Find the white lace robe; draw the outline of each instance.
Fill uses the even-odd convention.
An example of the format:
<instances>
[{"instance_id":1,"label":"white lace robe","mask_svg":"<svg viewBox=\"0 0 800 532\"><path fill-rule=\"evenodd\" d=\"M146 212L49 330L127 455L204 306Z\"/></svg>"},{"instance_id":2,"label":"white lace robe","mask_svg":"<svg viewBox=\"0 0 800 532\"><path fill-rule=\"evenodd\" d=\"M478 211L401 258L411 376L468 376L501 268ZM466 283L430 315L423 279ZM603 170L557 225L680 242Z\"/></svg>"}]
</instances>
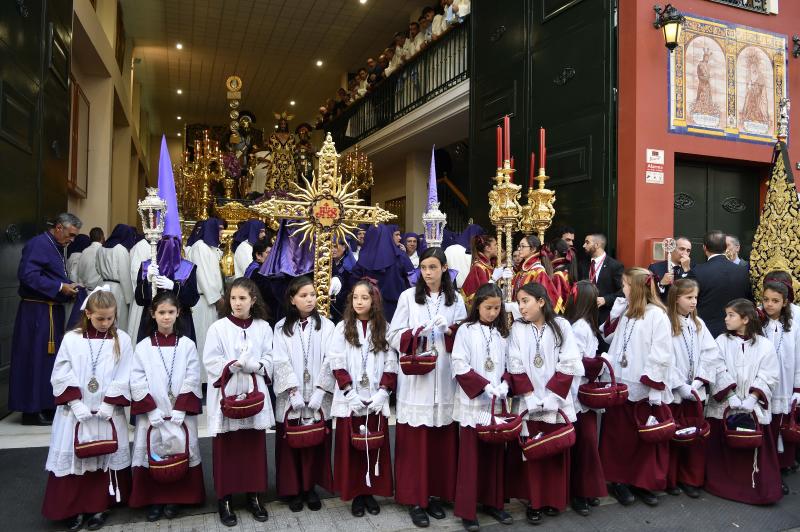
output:
<instances>
[{"instance_id":1,"label":"white lace robe","mask_svg":"<svg viewBox=\"0 0 800 532\"><path fill-rule=\"evenodd\" d=\"M584 319L580 319L571 325L577 348L580 354L581 358L586 357L591 358L596 356L599 344L599 339L589 322ZM580 402L577 395L579 386L588 382L587 378L584 376L579 379L574 379L570 391L577 412L585 413L591 410L583 406Z\"/></svg>"},{"instance_id":2,"label":"white lace robe","mask_svg":"<svg viewBox=\"0 0 800 532\"><path fill-rule=\"evenodd\" d=\"M130 384L133 401L141 401L149 394L165 417L171 416L173 407L169 399L168 374L165 365L172 370L171 389L175 398L186 393L194 394L199 400L203 397L200 380L201 365L194 342L189 337L181 336L177 346L162 346L160 355L157 347L152 345L151 337L146 337L136 345ZM147 467L147 434L150 424L146 414L136 416L132 467ZM186 415L184 422L189 434L190 467L201 463L198 439L197 415ZM173 435L177 435L181 443L180 448L184 449L185 435L179 426L167 422L162 427ZM154 445L161 437L161 432L158 427L153 430L152 441Z\"/></svg>"},{"instance_id":3,"label":"white lace robe","mask_svg":"<svg viewBox=\"0 0 800 532\"><path fill-rule=\"evenodd\" d=\"M679 317L682 329L681 334L672 337L673 362L671 386L673 390L682 384L691 384L696 378L706 383L713 384L717 374L724 366L722 355L717 344L703 321L699 318L700 325L699 329L691 318ZM707 397L706 387L702 387L697 393L704 402ZM682 398L677 394L673 392L673 403L682 403Z\"/></svg>"},{"instance_id":4,"label":"white lace robe","mask_svg":"<svg viewBox=\"0 0 800 532\"><path fill-rule=\"evenodd\" d=\"M114 340L109 335L108 339L85 339L78 331L69 331L64 337L57 355L51 379L54 396L58 397L71 387L80 389L81 399L91 411L98 411L105 397L123 397L129 401L131 397L129 383L133 354L130 338L122 331L118 331L120 353L118 358L114 352ZM77 458L74 453L74 433L77 419L68 405L58 405L52 427L49 451L45 468L57 476L76 475L99 470L120 470L131 466L127 421L124 408L116 406L112 419L118 435L118 450L113 454L84 459ZM96 417L80 425L79 436L80 442L111 439L112 433L111 424ZM95 374L100 389L93 393L88 390L87 386L92 376L89 342L97 359Z\"/></svg>"},{"instance_id":5,"label":"white lace robe","mask_svg":"<svg viewBox=\"0 0 800 532\"><path fill-rule=\"evenodd\" d=\"M437 427L449 425L452 421L456 382L452 375L450 355L445 348L445 334L438 332L425 334L433 337L438 354L437 364L434 370L424 375L405 375L402 370L398 372L397 411L397 423L406 423L414 427L422 426ZM400 296L396 310L389 328L388 339L394 349L400 351L401 339L404 332L417 329L439 314L445 317L450 326L466 318L466 309L462 298L457 292L455 302L449 306L445 305L444 294L438 293L441 300L437 310L437 296L426 295L426 304L421 305L416 303L414 297L416 288L412 287L404 291Z\"/></svg>"},{"instance_id":6,"label":"white lace robe","mask_svg":"<svg viewBox=\"0 0 800 532\"><path fill-rule=\"evenodd\" d=\"M252 262L252 253L253 247L249 241L245 240L238 245L234 254L234 269L235 271L234 278L238 278L243 277L247 268Z\"/></svg>"},{"instance_id":7,"label":"white lace robe","mask_svg":"<svg viewBox=\"0 0 800 532\"><path fill-rule=\"evenodd\" d=\"M97 251L96 262L97 271L102 279L101 285L107 283L117 302L117 326L122 330L128 330L128 312L130 303L133 299L133 285L129 276L130 253L122 244L118 244L111 248L102 247Z\"/></svg>"},{"instance_id":8,"label":"white lace robe","mask_svg":"<svg viewBox=\"0 0 800 532\"><path fill-rule=\"evenodd\" d=\"M771 410L773 414L788 414L791 408L791 398L794 390L800 388L800 314L794 313L792 319L789 331L785 331L781 323L777 320L769 320L764 327L765 336L771 341L777 352L779 367L779 381L774 391L771 403Z\"/></svg>"},{"instance_id":9,"label":"white lace robe","mask_svg":"<svg viewBox=\"0 0 800 532\"><path fill-rule=\"evenodd\" d=\"M203 352L208 329L218 318L216 303L223 297L224 287L222 275L219 262L222 255L221 249L208 246L204 241L200 240L191 245L188 259L197 266L196 274L198 291L200 295L198 302L192 309L192 318L194 325L198 351Z\"/></svg>"}]
</instances>

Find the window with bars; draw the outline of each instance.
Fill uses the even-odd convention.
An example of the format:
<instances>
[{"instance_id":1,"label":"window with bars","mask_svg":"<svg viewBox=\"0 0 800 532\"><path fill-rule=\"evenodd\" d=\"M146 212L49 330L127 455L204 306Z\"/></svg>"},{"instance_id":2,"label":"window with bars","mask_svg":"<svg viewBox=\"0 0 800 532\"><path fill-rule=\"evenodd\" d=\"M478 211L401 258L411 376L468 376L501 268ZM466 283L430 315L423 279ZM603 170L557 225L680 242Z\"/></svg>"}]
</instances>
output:
<instances>
[{"instance_id":1,"label":"window with bars","mask_svg":"<svg viewBox=\"0 0 800 532\"><path fill-rule=\"evenodd\" d=\"M743 9L759 13L767 14L770 13L769 4L771 0L709 0L709 1Z\"/></svg>"}]
</instances>

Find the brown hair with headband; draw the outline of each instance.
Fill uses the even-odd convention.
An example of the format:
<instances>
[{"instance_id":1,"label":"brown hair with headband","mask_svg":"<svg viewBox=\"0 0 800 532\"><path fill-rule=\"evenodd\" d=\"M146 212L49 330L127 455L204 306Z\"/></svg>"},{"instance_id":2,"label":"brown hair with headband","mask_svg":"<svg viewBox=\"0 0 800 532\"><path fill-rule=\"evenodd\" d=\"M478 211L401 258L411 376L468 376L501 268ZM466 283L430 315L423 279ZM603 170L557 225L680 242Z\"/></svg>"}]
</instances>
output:
<instances>
[{"instance_id":1,"label":"brown hair with headband","mask_svg":"<svg viewBox=\"0 0 800 532\"><path fill-rule=\"evenodd\" d=\"M117 302L112 292L105 290L97 290L90 294L86 300L86 311L91 312L96 312L100 310L115 309L116 316ZM121 354L120 345L116 324L117 316L107 331L114 341L113 351L115 356L115 362L119 362ZM86 312L84 312L79 326L74 330L83 336L85 336L89 329L90 325L90 320Z\"/></svg>"},{"instance_id":2,"label":"brown hair with headband","mask_svg":"<svg viewBox=\"0 0 800 532\"><path fill-rule=\"evenodd\" d=\"M666 309L660 299L656 291L656 282L653 274L649 270L639 267L633 267L626 270L623 275L629 286L628 305L626 316L632 319L641 319L645 316L646 307L651 304L656 306L666 312Z\"/></svg>"}]
</instances>

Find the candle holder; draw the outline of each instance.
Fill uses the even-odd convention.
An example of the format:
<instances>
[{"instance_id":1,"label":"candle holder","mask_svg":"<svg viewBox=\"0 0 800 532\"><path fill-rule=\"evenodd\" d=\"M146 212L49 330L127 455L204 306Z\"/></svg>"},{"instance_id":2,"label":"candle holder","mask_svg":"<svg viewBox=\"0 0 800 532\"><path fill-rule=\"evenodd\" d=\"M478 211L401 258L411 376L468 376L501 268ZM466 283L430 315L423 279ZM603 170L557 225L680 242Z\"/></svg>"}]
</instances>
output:
<instances>
[{"instance_id":1,"label":"candle holder","mask_svg":"<svg viewBox=\"0 0 800 532\"><path fill-rule=\"evenodd\" d=\"M511 168L510 160L506 158L502 168L498 168L494 177L495 183L489 193L488 198L490 208L488 217L497 230L498 260L498 265L505 263L506 267L513 269L513 232L517 229L522 209L519 202L522 187L512 182L512 178L515 170ZM510 303L512 296L510 286L505 286L505 300Z\"/></svg>"},{"instance_id":2,"label":"candle holder","mask_svg":"<svg viewBox=\"0 0 800 532\"><path fill-rule=\"evenodd\" d=\"M554 204L555 200L555 191L545 188L545 183L549 177L545 173L544 168L540 168L539 173L535 178L538 182L538 187L529 187L527 194L527 205L521 207L521 213L519 225L520 231L526 235L530 235L535 232L541 242L544 242L544 235L546 230L551 226L553 218L555 214Z\"/></svg>"},{"instance_id":3,"label":"candle holder","mask_svg":"<svg viewBox=\"0 0 800 532\"><path fill-rule=\"evenodd\" d=\"M137 210L140 216L144 235L151 248L151 264L157 264L157 245L163 235L165 226L165 217L167 209L167 204L158 194L158 188L153 188L149 187L146 189L147 195L144 199L138 201ZM157 288L152 278L148 277L151 285L153 299L156 294Z\"/></svg>"}]
</instances>

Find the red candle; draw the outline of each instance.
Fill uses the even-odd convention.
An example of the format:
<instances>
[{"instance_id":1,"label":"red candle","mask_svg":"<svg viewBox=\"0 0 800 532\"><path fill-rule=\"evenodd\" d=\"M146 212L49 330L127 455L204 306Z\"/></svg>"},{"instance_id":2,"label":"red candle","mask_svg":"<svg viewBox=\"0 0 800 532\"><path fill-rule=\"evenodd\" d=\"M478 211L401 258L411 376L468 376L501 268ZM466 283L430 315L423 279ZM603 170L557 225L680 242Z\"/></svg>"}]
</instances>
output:
<instances>
[{"instance_id":1,"label":"red candle","mask_svg":"<svg viewBox=\"0 0 800 532\"><path fill-rule=\"evenodd\" d=\"M545 167L546 148L545 147L545 130L542 126L540 129L540 168L544 169Z\"/></svg>"},{"instance_id":2,"label":"red candle","mask_svg":"<svg viewBox=\"0 0 800 532\"><path fill-rule=\"evenodd\" d=\"M512 155L510 158L510 168L513 170L515 167L514 157ZM514 172L509 173L509 182L513 183L514 181Z\"/></svg>"},{"instance_id":3,"label":"red candle","mask_svg":"<svg viewBox=\"0 0 800 532\"><path fill-rule=\"evenodd\" d=\"M503 141L502 140L502 136L503 134L501 126L497 126L496 135L496 143L497 145L496 149L497 167L502 169L502 152L503 154L502 145Z\"/></svg>"},{"instance_id":4,"label":"red candle","mask_svg":"<svg viewBox=\"0 0 800 532\"><path fill-rule=\"evenodd\" d=\"M529 188L532 188L534 186L535 166L535 152L533 151L532 150L530 159L529 178Z\"/></svg>"},{"instance_id":5,"label":"red candle","mask_svg":"<svg viewBox=\"0 0 800 532\"><path fill-rule=\"evenodd\" d=\"M510 160L510 119L507 114L504 118L504 127L503 125L504 133L504 160Z\"/></svg>"}]
</instances>

